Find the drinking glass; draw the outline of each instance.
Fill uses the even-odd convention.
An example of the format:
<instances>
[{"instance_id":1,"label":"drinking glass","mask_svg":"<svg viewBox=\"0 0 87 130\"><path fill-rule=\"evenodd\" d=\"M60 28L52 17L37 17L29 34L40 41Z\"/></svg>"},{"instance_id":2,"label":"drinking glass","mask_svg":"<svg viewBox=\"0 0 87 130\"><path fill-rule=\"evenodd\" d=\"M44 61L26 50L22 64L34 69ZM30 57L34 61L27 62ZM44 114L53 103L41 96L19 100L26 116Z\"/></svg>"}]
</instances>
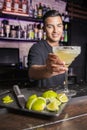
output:
<instances>
[{"instance_id":1,"label":"drinking glass","mask_svg":"<svg viewBox=\"0 0 87 130\"><path fill-rule=\"evenodd\" d=\"M70 67L69 66L81 52L81 47L79 46L57 46L53 47L53 53L57 55L61 60L65 62L66 67ZM63 92L65 92L68 96L72 96L76 95L76 91L74 90L69 90L68 87L68 70L67 72L66 70L65 75L64 89Z\"/></svg>"},{"instance_id":2,"label":"drinking glass","mask_svg":"<svg viewBox=\"0 0 87 130\"><path fill-rule=\"evenodd\" d=\"M8 39L10 32L10 25L6 25L6 36Z\"/></svg>"}]
</instances>

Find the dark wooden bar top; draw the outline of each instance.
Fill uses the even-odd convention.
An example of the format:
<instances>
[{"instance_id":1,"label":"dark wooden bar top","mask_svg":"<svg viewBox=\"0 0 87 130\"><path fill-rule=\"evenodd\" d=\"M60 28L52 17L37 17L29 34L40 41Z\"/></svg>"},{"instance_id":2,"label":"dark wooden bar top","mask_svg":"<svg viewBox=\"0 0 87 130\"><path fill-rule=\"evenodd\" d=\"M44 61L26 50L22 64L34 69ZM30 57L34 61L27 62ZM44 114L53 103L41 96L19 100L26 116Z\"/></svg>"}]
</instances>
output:
<instances>
[{"instance_id":1,"label":"dark wooden bar top","mask_svg":"<svg viewBox=\"0 0 87 130\"><path fill-rule=\"evenodd\" d=\"M60 115L61 116L55 117L38 117L37 115L37 117L33 115L24 115L21 113L22 114L14 113L7 111L7 109L3 108L5 109L0 108L0 130L87 130L87 96L81 96L79 97L75 97L71 99L70 100L67 105L63 111Z\"/></svg>"}]
</instances>

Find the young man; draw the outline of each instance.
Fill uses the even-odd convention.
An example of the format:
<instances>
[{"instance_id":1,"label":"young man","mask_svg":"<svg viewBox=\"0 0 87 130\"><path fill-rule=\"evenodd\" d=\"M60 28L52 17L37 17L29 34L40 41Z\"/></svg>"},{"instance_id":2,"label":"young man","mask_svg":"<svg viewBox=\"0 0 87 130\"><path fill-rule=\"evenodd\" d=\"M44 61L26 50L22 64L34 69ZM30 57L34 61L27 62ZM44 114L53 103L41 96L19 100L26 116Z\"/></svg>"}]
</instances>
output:
<instances>
[{"instance_id":1,"label":"young man","mask_svg":"<svg viewBox=\"0 0 87 130\"><path fill-rule=\"evenodd\" d=\"M54 10L51 10L46 13L43 18L44 27L46 34L46 40L39 41L38 43L33 45L30 50L29 53L28 57L29 75L29 79L33 82L35 82L35 86L42 87L55 87L59 85L63 84L65 76L64 78L64 74L67 69L65 66L64 62L60 60L57 56L53 54L52 47L55 46L59 46L59 42L63 32L63 24L61 16L58 11Z\"/></svg>"}]
</instances>

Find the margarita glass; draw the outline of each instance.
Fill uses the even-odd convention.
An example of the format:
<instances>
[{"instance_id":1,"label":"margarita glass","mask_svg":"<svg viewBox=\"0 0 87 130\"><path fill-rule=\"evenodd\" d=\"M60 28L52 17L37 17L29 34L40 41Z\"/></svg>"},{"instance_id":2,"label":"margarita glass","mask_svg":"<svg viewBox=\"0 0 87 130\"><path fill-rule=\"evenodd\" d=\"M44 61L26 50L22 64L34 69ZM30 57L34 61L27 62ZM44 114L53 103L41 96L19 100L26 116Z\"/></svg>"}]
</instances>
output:
<instances>
[{"instance_id":1,"label":"margarita glass","mask_svg":"<svg viewBox=\"0 0 87 130\"><path fill-rule=\"evenodd\" d=\"M57 55L61 60L65 62L66 67L70 67L69 66L81 52L81 47L79 46L57 46L53 47L53 53ZM76 95L76 91L74 90L69 90L68 87L68 70L67 72L66 70L65 75L64 90L63 90L68 96L72 96Z\"/></svg>"}]
</instances>

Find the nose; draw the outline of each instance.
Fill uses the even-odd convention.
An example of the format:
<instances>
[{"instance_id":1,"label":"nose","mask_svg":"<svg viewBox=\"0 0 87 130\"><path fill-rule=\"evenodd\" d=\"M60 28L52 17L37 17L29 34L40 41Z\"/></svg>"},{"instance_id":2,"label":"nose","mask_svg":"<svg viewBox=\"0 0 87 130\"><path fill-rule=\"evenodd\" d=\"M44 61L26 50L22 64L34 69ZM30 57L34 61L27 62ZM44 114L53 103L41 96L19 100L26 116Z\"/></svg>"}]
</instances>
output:
<instances>
[{"instance_id":1,"label":"nose","mask_svg":"<svg viewBox=\"0 0 87 130\"><path fill-rule=\"evenodd\" d=\"M58 30L56 26L54 26L53 31L53 32L57 32Z\"/></svg>"}]
</instances>

